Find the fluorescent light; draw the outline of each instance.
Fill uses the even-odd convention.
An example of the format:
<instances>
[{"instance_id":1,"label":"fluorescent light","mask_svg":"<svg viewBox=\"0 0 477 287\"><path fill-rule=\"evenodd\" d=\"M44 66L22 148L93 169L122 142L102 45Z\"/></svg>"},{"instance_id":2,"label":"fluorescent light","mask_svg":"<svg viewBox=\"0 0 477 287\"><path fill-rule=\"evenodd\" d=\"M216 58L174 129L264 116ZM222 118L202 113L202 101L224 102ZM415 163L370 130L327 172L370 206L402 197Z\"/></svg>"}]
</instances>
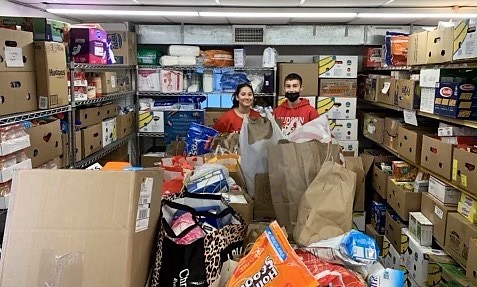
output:
<instances>
[{"instance_id":1,"label":"fluorescent light","mask_svg":"<svg viewBox=\"0 0 477 287\"><path fill-rule=\"evenodd\" d=\"M427 18L446 19L451 18L455 19L459 19L464 18L464 19L477 17L477 14L451 14L453 13L442 14L426 13L428 14L420 13L366 13L358 13L357 17L360 18Z\"/></svg>"},{"instance_id":2,"label":"fluorescent light","mask_svg":"<svg viewBox=\"0 0 477 287\"><path fill-rule=\"evenodd\" d=\"M385 5L389 4L395 1L396 0L390 0L385 3L383 4ZM135 0L133 0L133 1L134 1Z\"/></svg>"},{"instance_id":3,"label":"fluorescent light","mask_svg":"<svg viewBox=\"0 0 477 287\"><path fill-rule=\"evenodd\" d=\"M351 18L356 17L357 13L292 13L262 12L199 12L200 17L212 17L241 18Z\"/></svg>"},{"instance_id":4,"label":"fluorescent light","mask_svg":"<svg viewBox=\"0 0 477 287\"><path fill-rule=\"evenodd\" d=\"M72 15L89 15L122 16L193 16L199 16L199 12L185 11L162 11L130 10L101 10L93 9L89 10L85 9L55 9L47 9L47 12L55 14Z\"/></svg>"}]
</instances>

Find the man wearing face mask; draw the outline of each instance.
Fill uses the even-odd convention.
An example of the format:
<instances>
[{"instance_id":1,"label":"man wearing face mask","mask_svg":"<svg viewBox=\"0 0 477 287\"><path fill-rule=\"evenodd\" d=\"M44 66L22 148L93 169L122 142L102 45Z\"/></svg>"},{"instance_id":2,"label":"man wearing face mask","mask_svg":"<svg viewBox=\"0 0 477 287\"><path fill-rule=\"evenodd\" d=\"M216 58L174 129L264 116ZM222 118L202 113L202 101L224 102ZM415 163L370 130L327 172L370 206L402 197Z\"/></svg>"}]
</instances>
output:
<instances>
[{"instance_id":1,"label":"man wearing face mask","mask_svg":"<svg viewBox=\"0 0 477 287\"><path fill-rule=\"evenodd\" d=\"M300 93L303 89L302 79L301 76L295 73L291 73L284 78L284 87L286 100L280 105L274 109L274 114L276 118L282 121L282 130L292 132L296 127L301 126L319 117L319 115L316 109L310 105L308 99L300 98Z\"/></svg>"}]
</instances>

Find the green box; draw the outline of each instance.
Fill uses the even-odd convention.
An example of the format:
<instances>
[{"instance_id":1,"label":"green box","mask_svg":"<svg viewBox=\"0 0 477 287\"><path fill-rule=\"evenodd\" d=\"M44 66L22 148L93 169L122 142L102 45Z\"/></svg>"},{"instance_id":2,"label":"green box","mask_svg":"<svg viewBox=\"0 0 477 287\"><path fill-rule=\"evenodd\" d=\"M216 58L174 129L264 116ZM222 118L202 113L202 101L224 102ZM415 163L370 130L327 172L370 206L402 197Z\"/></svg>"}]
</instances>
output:
<instances>
[{"instance_id":1,"label":"green box","mask_svg":"<svg viewBox=\"0 0 477 287\"><path fill-rule=\"evenodd\" d=\"M157 65L161 54L159 51L152 49L138 49L138 53L137 57L138 65Z\"/></svg>"},{"instance_id":2,"label":"green box","mask_svg":"<svg viewBox=\"0 0 477 287\"><path fill-rule=\"evenodd\" d=\"M0 28L16 29L17 26L20 26L22 31L33 32L34 41L50 41L62 43L69 41L69 31L71 27L71 24L65 22L44 18L22 17L8 17L2 16L0 19Z\"/></svg>"}]
</instances>

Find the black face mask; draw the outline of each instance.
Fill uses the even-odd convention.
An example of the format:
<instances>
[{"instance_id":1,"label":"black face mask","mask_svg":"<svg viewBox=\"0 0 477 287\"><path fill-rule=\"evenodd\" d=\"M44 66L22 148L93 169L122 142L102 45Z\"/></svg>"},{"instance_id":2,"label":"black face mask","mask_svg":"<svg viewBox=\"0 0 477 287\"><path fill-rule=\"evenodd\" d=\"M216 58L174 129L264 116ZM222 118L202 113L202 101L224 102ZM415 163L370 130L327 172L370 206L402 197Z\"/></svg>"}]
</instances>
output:
<instances>
[{"instance_id":1,"label":"black face mask","mask_svg":"<svg viewBox=\"0 0 477 287\"><path fill-rule=\"evenodd\" d=\"M290 102L294 102L300 97L300 93L298 92L287 92L286 91L285 96Z\"/></svg>"}]
</instances>

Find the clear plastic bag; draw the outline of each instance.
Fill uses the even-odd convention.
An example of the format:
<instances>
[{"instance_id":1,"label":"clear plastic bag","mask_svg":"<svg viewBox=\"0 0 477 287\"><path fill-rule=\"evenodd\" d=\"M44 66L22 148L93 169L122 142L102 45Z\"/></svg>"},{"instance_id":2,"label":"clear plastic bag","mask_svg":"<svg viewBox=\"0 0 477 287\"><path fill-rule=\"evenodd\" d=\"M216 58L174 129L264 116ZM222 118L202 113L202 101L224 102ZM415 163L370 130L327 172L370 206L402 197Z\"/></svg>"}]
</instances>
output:
<instances>
[{"instance_id":1,"label":"clear plastic bag","mask_svg":"<svg viewBox=\"0 0 477 287\"><path fill-rule=\"evenodd\" d=\"M331 131L329 127L328 118L324 115L323 115L309 122L302 126L297 127L288 137L288 141L299 143L305 142L313 140L317 140L323 143L328 143L332 141L332 136ZM290 124L289 126L295 126Z\"/></svg>"}]
</instances>

